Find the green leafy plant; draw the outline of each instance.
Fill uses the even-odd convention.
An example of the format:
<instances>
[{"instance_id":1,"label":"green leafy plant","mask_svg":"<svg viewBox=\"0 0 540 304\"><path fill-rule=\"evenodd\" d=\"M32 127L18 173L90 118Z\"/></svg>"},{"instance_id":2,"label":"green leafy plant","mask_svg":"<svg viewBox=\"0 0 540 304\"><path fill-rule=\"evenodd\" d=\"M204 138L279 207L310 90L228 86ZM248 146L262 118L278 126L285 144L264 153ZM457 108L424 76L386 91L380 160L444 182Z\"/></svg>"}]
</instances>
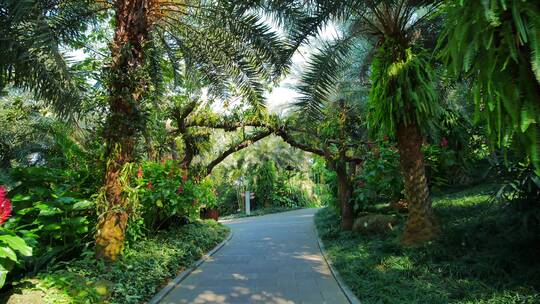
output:
<instances>
[{"instance_id":1,"label":"green leafy plant","mask_svg":"<svg viewBox=\"0 0 540 304\"><path fill-rule=\"evenodd\" d=\"M426 162L426 175L428 179L428 183L431 189L439 192L443 190L445 186L448 186L450 178L448 175L452 172L452 168L457 164L456 156L456 152L448 148L446 139L443 138L443 141L441 145L435 145L425 144L422 148Z\"/></svg>"},{"instance_id":2,"label":"green leafy plant","mask_svg":"<svg viewBox=\"0 0 540 304\"><path fill-rule=\"evenodd\" d=\"M364 210L377 204L383 204L397 201L403 197L403 182L399 170L399 155L395 147L385 140L378 145L370 145L370 149L366 152L366 156L360 172L356 177L354 181L354 190L352 198L352 202L356 210Z\"/></svg>"},{"instance_id":3,"label":"green leafy plant","mask_svg":"<svg viewBox=\"0 0 540 304\"><path fill-rule=\"evenodd\" d=\"M256 184L256 191L255 189L256 200L259 208L266 207L270 207L277 196L276 190L277 192L278 175L276 167L273 161L269 160L264 163L257 169L255 174Z\"/></svg>"},{"instance_id":4,"label":"green leafy plant","mask_svg":"<svg viewBox=\"0 0 540 304\"><path fill-rule=\"evenodd\" d=\"M4 286L8 273L19 263L19 259L18 255L23 256L32 256L32 248L27 245L24 239L18 236L14 232L2 227L0 227L0 288ZM6 190L3 186L0 186L0 225L1 225L10 217L12 208L10 199L9 201Z\"/></svg>"},{"instance_id":5,"label":"green leafy plant","mask_svg":"<svg viewBox=\"0 0 540 304\"><path fill-rule=\"evenodd\" d=\"M90 184L85 175L74 171L41 167L21 168L12 170L11 175L18 185L9 191L15 204L13 217L5 224L7 228L20 231L31 241L34 248L34 257L27 263L36 271L57 259L67 259L77 255L85 247L91 243L91 235L96 217L94 203L89 192L96 189L86 188Z\"/></svg>"},{"instance_id":6,"label":"green leafy plant","mask_svg":"<svg viewBox=\"0 0 540 304\"><path fill-rule=\"evenodd\" d=\"M173 223L175 220L179 223L181 218L187 218L191 220L197 219L199 215L199 210L201 206L212 207L216 207L217 201L212 182L209 178L199 181L197 178L188 176L186 171L182 169L173 161L167 161L163 163L151 162L144 162L139 170L136 181L140 203L140 207L137 213L143 218L145 229L155 231Z\"/></svg>"},{"instance_id":7,"label":"green leafy plant","mask_svg":"<svg viewBox=\"0 0 540 304\"><path fill-rule=\"evenodd\" d=\"M445 7L445 28L440 38L442 53L450 72L457 76L466 76L472 80L472 94L478 115L486 119L489 133L493 144L502 147L521 147L531 159L537 175L540 175L540 144L538 140L540 109L538 102L540 98L540 7L536 0L497 0L471 1L450 1Z\"/></svg>"}]
</instances>

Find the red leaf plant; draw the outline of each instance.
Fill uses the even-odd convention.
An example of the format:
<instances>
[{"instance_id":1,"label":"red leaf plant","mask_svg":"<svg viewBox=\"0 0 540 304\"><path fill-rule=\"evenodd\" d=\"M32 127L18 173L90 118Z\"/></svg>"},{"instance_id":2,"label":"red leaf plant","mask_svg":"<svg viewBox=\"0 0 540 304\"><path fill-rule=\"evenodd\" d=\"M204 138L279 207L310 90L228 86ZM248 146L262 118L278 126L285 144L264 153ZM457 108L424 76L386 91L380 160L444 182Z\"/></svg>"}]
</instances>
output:
<instances>
[{"instance_id":1,"label":"red leaf plant","mask_svg":"<svg viewBox=\"0 0 540 304\"><path fill-rule=\"evenodd\" d=\"M7 192L4 186L0 186L0 225L1 225L8 219L11 214L12 209L12 205L11 202L7 196Z\"/></svg>"}]
</instances>

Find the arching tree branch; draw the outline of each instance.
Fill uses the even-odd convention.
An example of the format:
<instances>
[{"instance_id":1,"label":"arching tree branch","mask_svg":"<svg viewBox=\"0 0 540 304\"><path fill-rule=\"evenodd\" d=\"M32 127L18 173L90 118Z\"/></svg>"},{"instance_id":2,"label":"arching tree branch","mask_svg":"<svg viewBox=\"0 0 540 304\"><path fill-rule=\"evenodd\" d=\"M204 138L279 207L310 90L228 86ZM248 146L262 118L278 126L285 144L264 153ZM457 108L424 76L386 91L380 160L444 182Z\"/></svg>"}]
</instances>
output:
<instances>
[{"instance_id":1,"label":"arching tree branch","mask_svg":"<svg viewBox=\"0 0 540 304\"><path fill-rule=\"evenodd\" d=\"M204 172L204 176L208 176L212 172L213 168L224 160L230 155L241 150L266 137L272 134L272 130L265 130L254 135L231 147L223 152L206 166L206 168Z\"/></svg>"}]
</instances>

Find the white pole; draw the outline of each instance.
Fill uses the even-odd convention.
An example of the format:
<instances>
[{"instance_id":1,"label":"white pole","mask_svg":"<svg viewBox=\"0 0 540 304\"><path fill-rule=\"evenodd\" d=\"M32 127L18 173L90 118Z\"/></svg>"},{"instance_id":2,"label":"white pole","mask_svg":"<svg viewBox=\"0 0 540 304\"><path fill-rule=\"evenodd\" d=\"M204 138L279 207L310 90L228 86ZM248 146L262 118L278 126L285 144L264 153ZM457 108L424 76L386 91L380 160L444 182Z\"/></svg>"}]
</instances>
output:
<instances>
[{"instance_id":1,"label":"white pole","mask_svg":"<svg viewBox=\"0 0 540 304\"><path fill-rule=\"evenodd\" d=\"M246 191L245 194L245 211L246 215L250 215L250 191Z\"/></svg>"}]
</instances>

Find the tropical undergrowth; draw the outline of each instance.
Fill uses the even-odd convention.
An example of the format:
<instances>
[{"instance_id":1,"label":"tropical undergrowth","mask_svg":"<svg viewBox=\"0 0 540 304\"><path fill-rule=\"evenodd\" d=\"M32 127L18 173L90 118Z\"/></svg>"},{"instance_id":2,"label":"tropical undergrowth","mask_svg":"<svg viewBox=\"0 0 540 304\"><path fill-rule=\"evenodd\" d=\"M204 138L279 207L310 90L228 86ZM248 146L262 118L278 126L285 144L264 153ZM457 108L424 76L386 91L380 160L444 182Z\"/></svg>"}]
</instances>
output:
<instances>
[{"instance_id":1,"label":"tropical undergrowth","mask_svg":"<svg viewBox=\"0 0 540 304\"><path fill-rule=\"evenodd\" d=\"M538 303L540 299L540 265L537 258L538 246L538 227L523 227L523 214L514 211L512 206L498 203L492 199L493 186L481 185L454 193L439 196L434 199L433 205L443 232L437 240L416 248L405 248L400 245L399 237L404 221L404 215L398 215L399 223L391 233L384 235L365 235L340 231L338 215L329 207L316 214L316 225L330 258L346 283L363 303Z\"/></svg>"},{"instance_id":2,"label":"tropical undergrowth","mask_svg":"<svg viewBox=\"0 0 540 304\"><path fill-rule=\"evenodd\" d=\"M81 258L67 262L56 264L46 271L39 274L34 278L26 279L18 283L11 294L10 301L23 301L19 303L36 303L32 299L40 298L46 303L140 303L149 299L171 278L191 265L205 253L224 240L228 233L228 228L212 220L194 222L180 227L175 227L146 238L127 248L121 260L113 264L107 264L92 257L93 253L89 252L84 253Z\"/></svg>"}]
</instances>

